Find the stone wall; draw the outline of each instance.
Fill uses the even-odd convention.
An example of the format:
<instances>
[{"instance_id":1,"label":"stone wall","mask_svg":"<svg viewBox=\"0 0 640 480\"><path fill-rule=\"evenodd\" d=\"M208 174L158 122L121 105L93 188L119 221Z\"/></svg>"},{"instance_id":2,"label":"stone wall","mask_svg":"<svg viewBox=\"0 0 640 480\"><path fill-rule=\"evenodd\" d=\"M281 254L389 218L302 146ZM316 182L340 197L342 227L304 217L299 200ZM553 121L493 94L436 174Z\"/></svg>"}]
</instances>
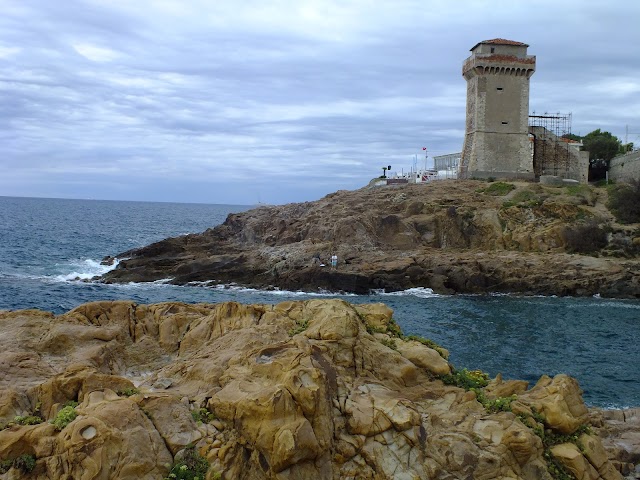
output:
<instances>
[{"instance_id":1,"label":"stone wall","mask_svg":"<svg viewBox=\"0 0 640 480\"><path fill-rule=\"evenodd\" d=\"M609 170L609 178L618 182L627 182L633 179L640 179L640 149L623 155L618 156L611 160Z\"/></svg>"}]
</instances>

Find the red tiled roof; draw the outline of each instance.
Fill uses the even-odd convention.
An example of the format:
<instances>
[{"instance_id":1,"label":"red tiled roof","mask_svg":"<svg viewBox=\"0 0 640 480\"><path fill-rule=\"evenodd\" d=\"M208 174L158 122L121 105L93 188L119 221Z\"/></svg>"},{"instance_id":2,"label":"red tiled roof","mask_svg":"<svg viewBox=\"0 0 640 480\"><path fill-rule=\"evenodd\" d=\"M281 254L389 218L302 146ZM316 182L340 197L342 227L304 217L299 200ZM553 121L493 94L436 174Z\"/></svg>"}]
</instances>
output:
<instances>
[{"instance_id":1,"label":"red tiled roof","mask_svg":"<svg viewBox=\"0 0 640 480\"><path fill-rule=\"evenodd\" d=\"M507 45L524 46L528 46L528 45L524 43L506 39L499 38L495 38L497 39L486 40L479 43L488 44L496 44Z\"/></svg>"},{"instance_id":2,"label":"red tiled roof","mask_svg":"<svg viewBox=\"0 0 640 480\"><path fill-rule=\"evenodd\" d=\"M483 44L504 45L519 46L523 46L527 47L530 46L524 43L506 39L498 38L495 39L485 40L477 43L474 47L471 48L471 50L475 49L478 45Z\"/></svg>"}]
</instances>

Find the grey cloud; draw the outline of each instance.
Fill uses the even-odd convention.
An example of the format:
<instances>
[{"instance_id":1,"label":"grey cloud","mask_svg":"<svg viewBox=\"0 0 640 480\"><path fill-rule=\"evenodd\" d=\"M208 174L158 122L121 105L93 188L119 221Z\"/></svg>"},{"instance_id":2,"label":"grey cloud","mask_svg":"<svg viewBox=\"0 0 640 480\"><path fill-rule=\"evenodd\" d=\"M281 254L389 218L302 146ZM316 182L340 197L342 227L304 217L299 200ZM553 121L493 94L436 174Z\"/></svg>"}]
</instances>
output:
<instances>
[{"instance_id":1,"label":"grey cloud","mask_svg":"<svg viewBox=\"0 0 640 480\"><path fill-rule=\"evenodd\" d=\"M538 70L531 80L531 109L573 113L573 132L603 128L621 136L625 124L640 126L636 85L640 60L635 50L640 35L634 25L640 7L617 2L604 8L593 1L520 3L419 1L323 3L294 2L285 10L280 3L219 1L105 2L75 0L62 2L12 2L0 20L0 163L6 174L0 181L0 194L69 196L233 203L255 203L259 192L262 201L276 203L313 199L337 189L361 188L386 163L407 171L426 145L430 156L460 150L463 136L466 89L460 67L475 42L500 36L526 42L538 60Z\"/></svg>"}]
</instances>

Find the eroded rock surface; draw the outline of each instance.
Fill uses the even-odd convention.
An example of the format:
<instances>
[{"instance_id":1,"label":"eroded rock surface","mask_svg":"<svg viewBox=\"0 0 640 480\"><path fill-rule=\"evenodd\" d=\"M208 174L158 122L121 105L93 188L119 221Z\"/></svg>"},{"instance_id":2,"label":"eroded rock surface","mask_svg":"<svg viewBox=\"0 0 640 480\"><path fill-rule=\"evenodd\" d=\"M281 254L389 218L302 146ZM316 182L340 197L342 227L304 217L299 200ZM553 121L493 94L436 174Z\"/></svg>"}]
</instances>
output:
<instances>
[{"instance_id":1,"label":"eroded rock surface","mask_svg":"<svg viewBox=\"0 0 640 480\"><path fill-rule=\"evenodd\" d=\"M189 305L177 303L142 305L124 301L88 303L60 316L32 310L0 313L0 425L0 479L162 479L191 446L211 464L206 478L233 479L551 479L550 465L572 472L577 478L620 479L621 459L612 464L599 437L586 427L589 417L576 381L566 376L544 377L530 391L523 382L495 379L484 389L471 392L442 381L453 378L447 352L425 341L403 337L392 318L392 311L382 304L352 305L340 300L313 300L272 305L243 305L235 303ZM77 417L57 427L51 423L70 400ZM41 415L42 423L28 425L18 418ZM492 410L491 403L510 398L506 409ZM33 469L27 473L23 459L34 459ZM637 459L628 456L623 460L628 468Z\"/></svg>"},{"instance_id":2,"label":"eroded rock surface","mask_svg":"<svg viewBox=\"0 0 640 480\"><path fill-rule=\"evenodd\" d=\"M605 207L607 191L586 186L578 192L528 183L513 183L517 187L504 197L481 192L490 185L484 181L435 181L428 185L404 185L336 192L317 201L261 208L228 216L223 224L202 233L167 239L142 248L117 254L122 259L116 268L102 277L105 282L138 282L166 280L176 284L203 282L214 284L235 283L252 287L315 291L322 289L366 294L373 289L400 290L416 287L430 288L439 293L517 292L531 294L622 297L640 298L640 263L637 258L640 248L637 225L619 225ZM330 268L331 254L338 255L338 268Z\"/></svg>"}]
</instances>

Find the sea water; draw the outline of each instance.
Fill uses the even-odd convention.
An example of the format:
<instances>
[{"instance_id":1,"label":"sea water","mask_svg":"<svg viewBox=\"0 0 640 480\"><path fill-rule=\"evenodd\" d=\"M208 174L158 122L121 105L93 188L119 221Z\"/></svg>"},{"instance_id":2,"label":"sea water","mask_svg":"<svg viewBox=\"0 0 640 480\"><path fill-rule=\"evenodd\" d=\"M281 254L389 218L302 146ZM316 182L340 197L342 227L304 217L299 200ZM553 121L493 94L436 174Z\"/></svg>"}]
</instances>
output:
<instances>
[{"instance_id":1,"label":"sea water","mask_svg":"<svg viewBox=\"0 0 640 480\"><path fill-rule=\"evenodd\" d=\"M566 373L578 379L588 405L610 408L640 406L640 301L595 298L446 295L436 295L426 288L393 293L378 292L367 296L254 290L235 287L174 286L164 282L111 285L83 281L114 267L99 264L102 258L169 237L199 232L223 222L229 213L247 210L248 206L23 198L0 197L0 309L38 308L60 314L85 302L108 299L130 299L139 303L178 301L191 303L233 301L245 303L278 303L282 300L339 297L353 303L384 302L394 310L394 316L405 332L429 338L449 349L451 362L458 368L482 369L492 375L528 380L533 385L540 376Z\"/></svg>"}]
</instances>

